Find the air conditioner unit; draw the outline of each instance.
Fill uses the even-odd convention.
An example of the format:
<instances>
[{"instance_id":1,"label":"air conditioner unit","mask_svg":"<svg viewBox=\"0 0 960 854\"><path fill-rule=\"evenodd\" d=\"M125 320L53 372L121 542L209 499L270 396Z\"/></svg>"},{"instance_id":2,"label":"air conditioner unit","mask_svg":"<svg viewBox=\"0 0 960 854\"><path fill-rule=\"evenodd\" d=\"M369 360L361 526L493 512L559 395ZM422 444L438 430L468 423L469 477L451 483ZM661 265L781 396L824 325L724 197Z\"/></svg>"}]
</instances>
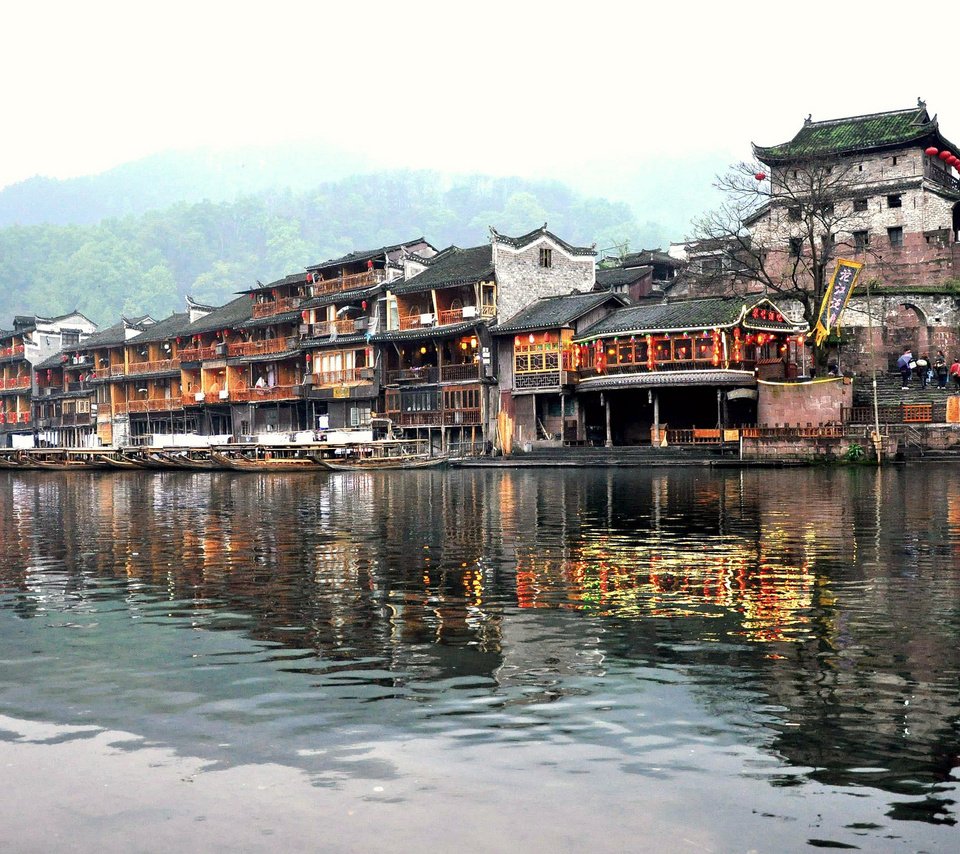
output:
<instances>
[{"instance_id":1,"label":"air conditioner unit","mask_svg":"<svg viewBox=\"0 0 960 854\"><path fill-rule=\"evenodd\" d=\"M433 313L424 313L420 315L420 325L423 326L432 324L434 320L434 316Z\"/></svg>"},{"instance_id":2,"label":"air conditioner unit","mask_svg":"<svg viewBox=\"0 0 960 854\"><path fill-rule=\"evenodd\" d=\"M227 343L219 343L215 345L215 355L220 356L226 356L227 352Z\"/></svg>"},{"instance_id":3,"label":"air conditioner unit","mask_svg":"<svg viewBox=\"0 0 960 854\"><path fill-rule=\"evenodd\" d=\"M299 326L299 334L305 336L311 334L311 328L310 324L302 323Z\"/></svg>"},{"instance_id":4,"label":"air conditioner unit","mask_svg":"<svg viewBox=\"0 0 960 854\"><path fill-rule=\"evenodd\" d=\"M474 318L477 316L477 306L464 306L462 310L462 315L463 319Z\"/></svg>"},{"instance_id":5,"label":"air conditioner unit","mask_svg":"<svg viewBox=\"0 0 960 854\"><path fill-rule=\"evenodd\" d=\"M205 398L205 393L203 392L199 392L195 393L195 398L196 402L204 402Z\"/></svg>"},{"instance_id":6,"label":"air conditioner unit","mask_svg":"<svg viewBox=\"0 0 960 854\"><path fill-rule=\"evenodd\" d=\"M369 318L365 317L360 317L355 320L354 325L355 331L362 331L367 330L369 323Z\"/></svg>"},{"instance_id":7,"label":"air conditioner unit","mask_svg":"<svg viewBox=\"0 0 960 854\"><path fill-rule=\"evenodd\" d=\"M224 389L226 390L221 390L219 393L219 397L221 400L225 400L229 398L229 390Z\"/></svg>"}]
</instances>

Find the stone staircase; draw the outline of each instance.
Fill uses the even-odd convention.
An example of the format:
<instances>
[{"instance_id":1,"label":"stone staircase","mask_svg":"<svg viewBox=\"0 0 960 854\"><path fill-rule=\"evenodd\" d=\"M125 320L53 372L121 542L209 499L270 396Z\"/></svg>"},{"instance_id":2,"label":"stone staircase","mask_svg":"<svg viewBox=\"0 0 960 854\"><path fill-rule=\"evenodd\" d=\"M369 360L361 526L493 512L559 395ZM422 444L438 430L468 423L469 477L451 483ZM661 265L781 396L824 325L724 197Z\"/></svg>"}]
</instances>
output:
<instances>
[{"instance_id":1,"label":"stone staircase","mask_svg":"<svg viewBox=\"0 0 960 854\"><path fill-rule=\"evenodd\" d=\"M946 396L957 393L953 385L949 383L946 390L937 389L935 382L929 384L925 390L921 388L919 380L913 377L908 390L901 390L901 378L899 374L883 374L877 373L877 397L879 407L907 404L933 404L935 408L935 416L946 406ZM855 377L853 387L853 406L858 407L873 405L872 386L872 378L868 373ZM934 421L945 419L935 417Z\"/></svg>"}]
</instances>

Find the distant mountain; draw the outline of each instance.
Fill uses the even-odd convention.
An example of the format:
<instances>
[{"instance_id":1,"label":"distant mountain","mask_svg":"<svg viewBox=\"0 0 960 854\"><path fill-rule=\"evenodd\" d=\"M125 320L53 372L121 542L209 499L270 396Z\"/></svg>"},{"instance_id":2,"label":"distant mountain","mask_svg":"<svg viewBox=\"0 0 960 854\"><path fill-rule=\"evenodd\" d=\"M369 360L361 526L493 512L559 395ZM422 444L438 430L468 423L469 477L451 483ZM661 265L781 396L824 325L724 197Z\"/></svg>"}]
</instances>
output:
<instances>
[{"instance_id":1,"label":"distant mountain","mask_svg":"<svg viewBox=\"0 0 960 854\"><path fill-rule=\"evenodd\" d=\"M440 248L451 243L467 246L485 243L491 224L503 233L518 235L548 222L552 231L574 244L603 247L627 244L639 249L642 234L628 205L579 194L561 183L481 176L452 178L431 172L394 171L354 176L320 184L307 192L274 189L225 201L181 202L165 208L105 219L93 225L13 225L0 229L0 329L17 313L59 314L76 308L98 323L114 323L121 313L128 316L149 313L158 318L182 307L185 294L210 304L222 304L258 280L265 282L353 250L373 248L423 236Z\"/></svg>"},{"instance_id":2,"label":"distant mountain","mask_svg":"<svg viewBox=\"0 0 960 854\"><path fill-rule=\"evenodd\" d=\"M100 174L61 180L38 176L0 189L0 226L48 224L94 224L106 218L125 216L168 207L179 202L230 201L242 196L273 189L303 190L326 181L337 180L370 169L370 165L357 155L320 143L289 143L275 146L234 148L222 151L204 150L166 152L121 165Z\"/></svg>"}]
</instances>

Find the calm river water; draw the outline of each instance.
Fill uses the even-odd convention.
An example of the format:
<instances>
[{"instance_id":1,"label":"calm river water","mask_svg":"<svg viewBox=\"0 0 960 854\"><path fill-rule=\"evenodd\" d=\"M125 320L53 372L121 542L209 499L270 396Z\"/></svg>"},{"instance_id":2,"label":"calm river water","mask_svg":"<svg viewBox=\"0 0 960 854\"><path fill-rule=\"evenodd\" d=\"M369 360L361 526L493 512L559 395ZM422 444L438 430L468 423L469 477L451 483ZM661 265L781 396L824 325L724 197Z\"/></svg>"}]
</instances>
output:
<instances>
[{"instance_id":1,"label":"calm river water","mask_svg":"<svg viewBox=\"0 0 960 854\"><path fill-rule=\"evenodd\" d=\"M960 843L960 466L868 470L481 470L325 474L0 472L0 766L5 784L0 804L0 846L10 851L150 851L791 851L827 847L885 851L957 851Z\"/></svg>"}]
</instances>

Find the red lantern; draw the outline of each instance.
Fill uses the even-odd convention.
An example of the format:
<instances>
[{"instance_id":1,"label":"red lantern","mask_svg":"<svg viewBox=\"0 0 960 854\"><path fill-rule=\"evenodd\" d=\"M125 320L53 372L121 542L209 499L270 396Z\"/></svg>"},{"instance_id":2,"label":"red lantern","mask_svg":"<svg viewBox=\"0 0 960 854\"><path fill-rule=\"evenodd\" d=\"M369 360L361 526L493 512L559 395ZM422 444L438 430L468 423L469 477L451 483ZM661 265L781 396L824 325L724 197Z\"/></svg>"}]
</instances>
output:
<instances>
[{"instance_id":1,"label":"red lantern","mask_svg":"<svg viewBox=\"0 0 960 854\"><path fill-rule=\"evenodd\" d=\"M301 312L301 318L304 323L308 322L309 313L306 309Z\"/></svg>"},{"instance_id":2,"label":"red lantern","mask_svg":"<svg viewBox=\"0 0 960 854\"><path fill-rule=\"evenodd\" d=\"M945 150L940 152L939 157L941 160L945 161L951 156L951 152L949 150Z\"/></svg>"},{"instance_id":3,"label":"red lantern","mask_svg":"<svg viewBox=\"0 0 960 854\"><path fill-rule=\"evenodd\" d=\"M305 354L305 361L308 363L312 361L312 356L309 352Z\"/></svg>"},{"instance_id":4,"label":"red lantern","mask_svg":"<svg viewBox=\"0 0 960 854\"><path fill-rule=\"evenodd\" d=\"M361 305L362 310L366 311L368 307L368 304L366 300L362 300Z\"/></svg>"},{"instance_id":5,"label":"red lantern","mask_svg":"<svg viewBox=\"0 0 960 854\"><path fill-rule=\"evenodd\" d=\"M647 366L648 370L653 371L655 368L655 357L653 341L653 336L648 334L646 337L647 349Z\"/></svg>"},{"instance_id":6,"label":"red lantern","mask_svg":"<svg viewBox=\"0 0 960 854\"><path fill-rule=\"evenodd\" d=\"M960 163L960 159L953 155L945 161L952 167L957 167Z\"/></svg>"},{"instance_id":7,"label":"red lantern","mask_svg":"<svg viewBox=\"0 0 960 854\"><path fill-rule=\"evenodd\" d=\"M924 150L926 155L932 157L937 156L939 152L937 148L933 146L931 146Z\"/></svg>"},{"instance_id":8,"label":"red lantern","mask_svg":"<svg viewBox=\"0 0 960 854\"><path fill-rule=\"evenodd\" d=\"M757 181L761 182L767 178L766 174L762 171L758 171L754 176Z\"/></svg>"}]
</instances>

